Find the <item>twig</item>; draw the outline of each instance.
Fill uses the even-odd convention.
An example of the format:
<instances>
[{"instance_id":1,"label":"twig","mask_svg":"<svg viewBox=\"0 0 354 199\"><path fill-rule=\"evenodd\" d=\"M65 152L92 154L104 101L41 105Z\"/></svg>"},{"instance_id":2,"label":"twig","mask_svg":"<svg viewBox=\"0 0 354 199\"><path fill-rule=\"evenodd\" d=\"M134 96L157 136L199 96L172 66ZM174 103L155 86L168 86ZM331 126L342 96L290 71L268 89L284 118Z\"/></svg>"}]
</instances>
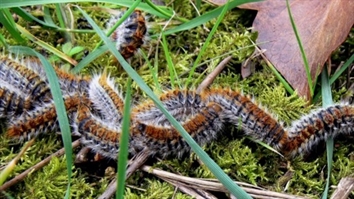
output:
<instances>
[{"instance_id":1,"label":"twig","mask_svg":"<svg viewBox=\"0 0 354 199\"><path fill-rule=\"evenodd\" d=\"M143 150L135 156L130 160L130 163L126 171L126 179L127 179L138 169L144 164L149 157L150 155L150 151L148 150ZM110 198L115 194L117 185L117 181L115 177L111 182L106 190L99 198L100 199L106 199Z\"/></svg>"},{"instance_id":2,"label":"twig","mask_svg":"<svg viewBox=\"0 0 354 199\"><path fill-rule=\"evenodd\" d=\"M49 156L40 162L33 166L28 169L5 183L0 187L0 191L3 191L7 189L17 183L21 181L31 172L31 173L38 170L49 163L52 158L53 157L57 157L62 155L65 153L65 149L63 148L61 148L61 149ZM72 143L72 148L75 148L79 146L81 141L77 140Z\"/></svg>"},{"instance_id":3,"label":"twig","mask_svg":"<svg viewBox=\"0 0 354 199\"><path fill-rule=\"evenodd\" d=\"M7 164L7 165L0 173L0 185L4 184L3 183L11 172L12 172L15 167L17 163L30 146L32 146L34 142L34 139L31 139L21 150L19 154L17 154L17 156Z\"/></svg>"},{"instance_id":4,"label":"twig","mask_svg":"<svg viewBox=\"0 0 354 199\"><path fill-rule=\"evenodd\" d=\"M344 177L346 178L342 178L339 183L336 190L335 190L331 196L331 199L344 199L348 198L351 193L354 189L354 178L352 177Z\"/></svg>"},{"instance_id":5,"label":"twig","mask_svg":"<svg viewBox=\"0 0 354 199\"><path fill-rule=\"evenodd\" d=\"M233 57L229 56L224 59L224 60L220 62L216 68L208 75L198 87L196 91L198 94L202 91L204 90L209 86L225 67L230 60Z\"/></svg>"},{"instance_id":6,"label":"twig","mask_svg":"<svg viewBox=\"0 0 354 199\"><path fill-rule=\"evenodd\" d=\"M182 182L182 183L178 181L166 178L161 177L161 179L165 180L165 181L170 183L175 186L181 191L189 195L198 199L202 199L206 198L211 199L217 199L217 197L216 197L210 193L202 189L194 189L191 187L190 187Z\"/></svg>"},{"instance_id":7,"label":"twig","mask_svg":"<svg viewBox=\"0 0 354 199\"><path fill-rule=\"evenodd\" d=\"M184 184L190 188L193 188L197 190L201 189L213 191L224 192L228 192L224 186L219 182L215 180L209 181L211 180L194 178L179 175L157 169L153 169L152 167L144 165L140 169L146 172L153 174L158 177L170 180L179 181ZM269 198L292 199L303 199L304 197L297 196L280 193L266 190L256 186L241 182L234 182L241 186L244 190L256 198Z\"/></svg>"}]
</instances>

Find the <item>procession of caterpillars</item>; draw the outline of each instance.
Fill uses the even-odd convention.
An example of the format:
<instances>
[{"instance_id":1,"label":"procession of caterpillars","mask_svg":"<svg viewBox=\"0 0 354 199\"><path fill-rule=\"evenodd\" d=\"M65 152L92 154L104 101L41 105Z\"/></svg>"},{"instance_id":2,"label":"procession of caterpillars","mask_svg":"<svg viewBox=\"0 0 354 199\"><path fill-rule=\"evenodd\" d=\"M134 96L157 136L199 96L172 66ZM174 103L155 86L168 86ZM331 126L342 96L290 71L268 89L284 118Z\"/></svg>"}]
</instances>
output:
<instances>
[{"instance_id":1,"label":"procession of caterpillars","mask_svg":"<svg viewBox=\"0 0 354 199\"><path fill-rule=\"evenodd\" d=\"M322 109L318 109L294 122L289 126L285 126L256 102L241 92L227 88L214 88L197 92L192 89L170 90L161 95L160 99L164 106L171 114L195 140L200 145L208 144L218 137L225 126L232 125L240 129L247 135L268 144L288 158L309 153L319 142L341 134L349 134L353 133L354 107L348 104L338 104ZM108 74L99 74L91 76L77 76L55 67L63 95L65 106L73 132L81 137L81 143L102 155L113 159L117 158L123 116L131 119L129 152L133 155L145 149L149 151L151 156L168 157L179 157L190 152L190 148L179 133L169 122L159 108L150 100L142 100L131 107L131 115L123 115L123 95ZM6 135L13 139L21 140L28 140L40 134L60 131L54 104L50 91L47 78L41 64L37 59L29 57L18 58L4 55L0 57L0 118L5 119L7 126ZM140 11L136 11L128 19L121 30L114 33L112 39L118 44L117 48L127 60L143 43L146 27Z\"/></svg>"},{"instance_id":2,"label":"procession of caterpillars","mask_svg":"<svg viewBox=\"0 0 354 199\"><path fill-rule=\"evenodd\" d=\"M284 155L289 158L308 153L319 141L342 134L349 134L353 133L354 111L354 106L346 104L338 104L322 109L315 110L311 113L294 122L290 126L286 127L279 121L254 101L240 92L227 88L218 88L216 89L207 89L199 93L192 90L171 90L161 95L160 99L164 106L182 125L189 134L201 145L209 143L218 137L225 125L233 125L242 130L245 134L268 144ZM130 117L131 122L129 151L132 155L144 149L149 149L152 155L163 157L171 156L180 157L184 154L189 152L190 148L175 128L169 122L159 108L150 100L141 101L131 108L131 114L123 116L123 95L110 77L104 74L95 75L91 77L85 76L75 76L56 68L56 72L58 76L65 106L73 131L81 136L81 143L99 153L112 159L116 159L119 147L122 117ZM13 139L26 140L43 133L60 131L54 104L48 85L48 81L39 61L32 58L13 59L8 56L1 56L0 61L0 117L7 119L7 135Z\"/></svg>"}]
</instances>

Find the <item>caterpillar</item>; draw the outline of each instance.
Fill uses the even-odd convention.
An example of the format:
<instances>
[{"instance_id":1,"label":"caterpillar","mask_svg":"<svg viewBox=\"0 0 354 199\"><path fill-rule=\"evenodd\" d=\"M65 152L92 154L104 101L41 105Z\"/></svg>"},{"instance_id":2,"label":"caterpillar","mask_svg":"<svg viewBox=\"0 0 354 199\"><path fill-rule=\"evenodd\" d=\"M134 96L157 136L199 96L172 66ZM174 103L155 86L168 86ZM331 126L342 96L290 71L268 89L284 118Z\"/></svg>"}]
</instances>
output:
<instances>
[{"instance_id":1,"label":"caterpillar","mask_svg":"<svg viewBox=\"0 0 354 199\"><path fill-rule=\"evenodd\" d=\"M338 136L340 134L352 134L354 119L354 106L347 104L337 104L329 107L316 110L294 122L289 126L285 126L272 115L263 108L254 100L238 91L227 88L213 88L198 93L192 89L181 90L177 89L166 92L159 97L164 106L196 141L200 145L207 144L216 139L221 133L223 128L228 125L233 125L242 130L247 135L264 142L274 148L288 158L310 153L319 141ZM121 131L121 124L123 117L129 117L131 121L129 150L131 154L135 154L144 149L148 149L152 156L167 157L171 156L180 157L189 152L190 148L174 127L169 122L165 116L151 100L144 100L132 106L130 115L123 115L123 95L110 77L106 74L96 75L91 78L84 76L78 77L60 70L56 70L62 85L63 97L73 131L81 135L82 144L107 157L115 159L119 150L119 139ZM46 132L59 130L53 101L52 99L22 113L8 115L9 120L8 124L7 135L13 139L25 140ZM7 110L16 110L37 100L30 95L22 95L14 87L21 84L11 84L15 80L7 78L13 74L6 76L2 75L0 80L1 84L0 93L0 115L7 115ZM17 62L22 70L33 66L27 62ZM13 60L9 58L2 57L0 62L3 66ZM37 88L28 86L26 93L31 94L36 93ZM31 75L20 75L24 82L31 82ZM7 72L18 74L17 69L12 69ZM72 89L73 85L81 89Z\"/></svg>"},{"instance_id":2,"label":"caterpillar","mask_svg":"<svg viewBox=\"0 0 354 199\"><path fill-rule=\"evenodd\" d=\"M124 58L127 59L133 56L137 51L147 40L147 31L146 18L140 10L136 10L124 21L123 21L113 33L111 36L111 39L116 45L117 50L121 53ZM112 16L110 20L108 21L107 25L107 29L111 29L115 24L123 15L126 12L121 12L120 14Z\"/></svg>"}]
</instances>

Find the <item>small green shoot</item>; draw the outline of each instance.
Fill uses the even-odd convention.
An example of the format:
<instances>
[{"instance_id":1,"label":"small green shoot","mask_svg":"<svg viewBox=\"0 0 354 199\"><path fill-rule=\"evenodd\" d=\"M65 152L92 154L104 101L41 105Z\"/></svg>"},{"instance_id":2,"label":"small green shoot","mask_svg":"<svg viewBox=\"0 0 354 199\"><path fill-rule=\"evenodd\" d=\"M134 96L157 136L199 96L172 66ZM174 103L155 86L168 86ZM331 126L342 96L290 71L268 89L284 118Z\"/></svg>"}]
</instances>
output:
<instances>
[{"instance_id":1,"label":"small green shoot","mask_svg":"<svg viewBox=\"0 0 354 199\"><path fill-rule=\"evenodd\" d=\"M310 71L310 69L306 55L302 44L301 39L297 30L296 25L293 18L288 0L286 0L286 3L289 16L292 27L294 31L301 53L303 60L306 73L307 77L308 84L310 92L310 99L312 99L314 95L314 89L315 85L313 83Z\"/></svg>"},{"instance_id":2,"label":"small green shoot","mask_svg":"<svg viewBox=\"0 0 354 199\"><path fill-rule=\"evenodd\" d=\"M128 156L129 141L130 129L130 117L123 117L122 129L122 133L120 139L120 145L118 158L118 164L117 183L116 198L119 199L123 199L124 197L125 184L126 172L126 168ZM131 95L131 78L128 78L126 93L125 97L126 96L124 104L124 111L123 115L130 115Z\"/></svg>"}]
</instances>

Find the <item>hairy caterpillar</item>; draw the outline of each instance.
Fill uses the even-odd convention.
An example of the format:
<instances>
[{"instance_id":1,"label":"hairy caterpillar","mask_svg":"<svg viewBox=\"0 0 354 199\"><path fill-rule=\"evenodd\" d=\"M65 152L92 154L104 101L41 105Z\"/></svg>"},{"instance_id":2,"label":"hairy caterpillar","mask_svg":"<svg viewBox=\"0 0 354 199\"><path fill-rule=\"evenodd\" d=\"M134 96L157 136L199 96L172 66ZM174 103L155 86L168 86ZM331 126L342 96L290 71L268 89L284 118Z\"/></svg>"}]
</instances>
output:
<instances>
[{"instance_id":1,"label":"hairy caterpillar","mask_svg":"<svg viewBox=\"0 0 354 199\"><path fill-rule=\"evenodd\" d=\"M112 41L115 42L117 50L121 53L124 58L127 59L133 56L137 51L144 43L147 39L147 28L145 16L143 14L140 10L136 10L124 21L123 21L113 33L111 36ZM124 12L120 13L111 17L107 24L107 29L112 28L117 21L123 16Z\"/></svg>"},{"instance_id":2,"label":"hairy caterpillar","mask_svg":"<svg viewBox=\"0 0 354 199\"><path fill-rule=\"evenodd\" d=\"M319 109L303 117L286 127L272 115L263 108L255 101L240 92L228 88L206 89L199 93L193 90L171 90L161 95L160 99L165 107L182 125L189 134L200 144L206 144L217 138L225 125L233 125L243 130L245 134L268 144L289 158L308 153L319 141L342 134L349 134L353 132L354 109L353 105L343 104L334 105L324 109ZM111 79L105 74L90 76L76 76L65 71L55 68L63 95L64 103L68 113L70 124L75 132L80 134L82 143L105 156L115 159L119 150L119 141L122 117L129 117L131 121L130 134L130 153L134 154L144 149L148 149L151 154L163 157L172 156L180 157L185 153L189 152L190 148L164 115L151 100L144 100L131 108L131 115L123 115L123 96ZM33 58L12 59L5 56L0 56L0 118L6 118L8 123L7 135L15 139L24 140L45 132L59 130L55 108L50 91L45 73L40 62ZM147 31L146 20L140 11L134 11L115 31L111 37L120 53L127 59L132 56L143 45ZM107 26L111 28L122 15L112 17Z\"/></svg>"},{"instance_id":3,"label":"hairy caterpillar","mask_svg":"<svg viewBox=\"0 0 354 199\"><path fill-rule=\"evenodd\" d=\"M160 99L166 108L182 125L199 144L207 144L217 137L225 125L230 124L240 128L248 135L265 142L289 158L308 153L319 141L342 134L349 134L353 132L354 107L347 104L340 104L317 110L292 123L290 127L284 127L282 123L262 108L253 100L239 92L226 88L210 89L197 93L193 90L173 90L161 95ZM119 150L119 139L122 117L130 117L131 125L130 152L134 154L144 149L149 149L151 154L163 157L172 156L180 157L190 149L183 139L153 102L149 100L142 102L138 105L132 107L131 116L123 116L122 112L123 106L123 97L117 87L107 75L97 75L92 78L88 77L77 77L62 71L56 70L62 84L65 105L69 114L71 124L81 136L82 143L105 156L115 159ZM58 130L55 108L53 102L49 101L41 104L19 115L9 115L10 120L7 135L20 140L27 139L44 132ZM1 104L0 115L7 115L6 110L15 110L35 100L31 95L21 95L17 90L14 94L14 88L10 83L15 80L3 75L0 80L3 84L0 90ZM22 75L23 81L31 82L30 76ZM34 93L35 87L28 87L27 93ZM77 91L72 90L73 86L80 87ZM16 73L16 69L9 71ZM3 64L8 62L2 61Z\"/></svg>"}]
</instances>

